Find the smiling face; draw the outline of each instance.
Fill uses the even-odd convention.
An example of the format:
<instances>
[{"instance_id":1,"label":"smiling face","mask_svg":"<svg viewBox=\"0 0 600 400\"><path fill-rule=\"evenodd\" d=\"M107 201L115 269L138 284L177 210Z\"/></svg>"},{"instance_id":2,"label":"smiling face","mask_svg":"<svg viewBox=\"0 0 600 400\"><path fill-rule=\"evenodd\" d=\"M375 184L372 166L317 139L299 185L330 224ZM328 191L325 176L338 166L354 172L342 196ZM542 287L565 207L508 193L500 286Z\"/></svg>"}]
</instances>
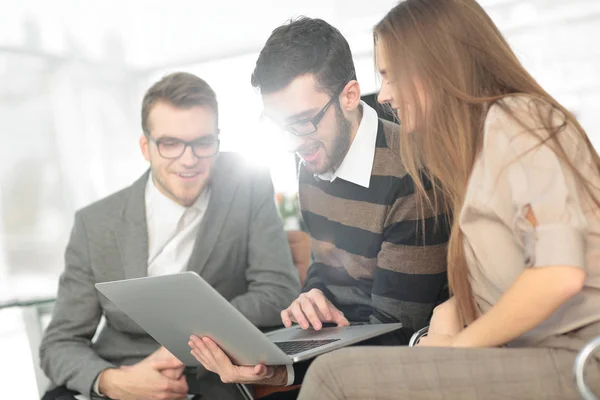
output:
<instances>
[{"instance_id":1,"label":"smiling face","mask_svg":"<svg viewBox=\"0 0 600 400\"><path fill-rule=\"evenodd\" d=\"M401 66L393 65L391 59L387 53L385 47L381 41L377 41L375 46L376 62L382 81L380 90L377 99L380 104L388 104L396 113L401 123L403 133L410 133L416 130L418 126L423 126L418 120L422 120L429 108L426 91L421 79L414 73L403 74L393 70L394 67L406 70L415 71L408 65Z\"/></svg>"},{"instance_id":2,"label":"smiling face","mask_svg":"<svg viewBox=\"0 0 600 400\"><path fill-rule=\"evenodd\" d=\"M148 139L144 134L140 139L140 146L145 159L150 162L154 184L165 195L182 206L187 207L193 204L209 181L217 155L199 159L188 145L181 156L173 159L165 158L159 154L156 141L167 143L178 140L189 142L215 139L218 134L217 115L210 107L198 106L179 108L164 101L158 101L152 107L148 116L149 134L153 140Z\"/></svg>"},{"instance_id":3,"label":"smiling face","mask_svg":"<svg viewBox=\"0 0 600 400\"><path fill-rule=\"evenodd\" d=\"M324 173L335 169L340 165L349 148L351 140L351 123L345 116L342 110L345 106L345 92L349 87L343 86L340 94L334 96L332 102L326 110L313 133L302 136L293 135L293 131L305 129L314 130L310 119L319 113L332 100L332 96L318 89L314 75L308 74L295 79L286 87L273 93L263 94L264 113L280 127L287 127L284 134L291 144L291 150L295 151L304 162L306 168L313 173ZM344 106L339 106L341 97ZM348 85L356 85L354 81Z\"/></svg>"}]
</instances>

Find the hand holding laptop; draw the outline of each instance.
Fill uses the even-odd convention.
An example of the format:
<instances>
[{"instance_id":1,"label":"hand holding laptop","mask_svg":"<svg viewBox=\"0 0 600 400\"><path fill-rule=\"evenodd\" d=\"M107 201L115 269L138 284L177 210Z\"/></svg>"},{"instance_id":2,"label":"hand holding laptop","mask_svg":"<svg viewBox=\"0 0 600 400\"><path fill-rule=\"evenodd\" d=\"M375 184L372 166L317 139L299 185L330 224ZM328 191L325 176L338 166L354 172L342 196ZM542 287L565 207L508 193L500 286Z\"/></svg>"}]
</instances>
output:
<instances>
[{"instance_id":1,"label":"hand holding laptop","mask_svg":"<svg viewBox=\"0 0 600 400\"><path fill-rule=\"evenodd\" d=\"M302 329L308 329L311 325L317 331L321 329L324 322L333 322L339 327L349 326L350 324L342 312L335 307L325 296L321 290L317 289L313 289L308 292L303 293L286 309L281 312L282 321L285 327L291 327L293 322L297 322Z\"/></svg>"},{"instance_id":2,"label":"hand holding laptop","mask_svg":"<svg viewBox=\"0 0 600 400\"><path fill-rule=\"evenodd\" d=\"M272 366L268 367L262 364L251 366L242 366L234 365L228 356L214 341L207 337L200 337L192 335L188 344L191 349L191 354L208 370L219 375L223 383L264 384L282 386L287 382L287 370L285 366ZM337 309L325 296L321 290L313 289L307 293L303 293L286 309L281 312L282 322L286 328L290 328L295 321L304 330L312 328L317 331L328 325L340 327L351 325L342 312Z\"/></svg>"},{"instance_id":3,"label":"hand holding laptop","mask_svg":"<svg viewBox=\"0 0 600 400\"><path fill-rule=\"evenodd\" d=\"M267 366L260 364L253 366L241 366L233 365L230 359L214 341L207 337L200 338L194 335L190 339L189 345L192 349L191 354L208 370L219 375L223 383L261 384L259 383L282 386L286 384L287 375L285 366Z\"/></svg>"}]
</instances>

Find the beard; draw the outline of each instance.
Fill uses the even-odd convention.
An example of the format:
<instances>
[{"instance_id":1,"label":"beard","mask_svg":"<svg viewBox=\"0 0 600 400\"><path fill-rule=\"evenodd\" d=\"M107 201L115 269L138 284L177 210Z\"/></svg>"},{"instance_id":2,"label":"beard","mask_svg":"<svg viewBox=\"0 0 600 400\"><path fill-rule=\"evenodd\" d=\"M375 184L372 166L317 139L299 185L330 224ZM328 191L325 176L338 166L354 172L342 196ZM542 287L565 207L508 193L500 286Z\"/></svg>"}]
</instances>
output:
<instances>
[{"instance_id":1,"label":"beard","mask_svg":"<svg viewBox=\"0 0 600 400\"><path fill-rule=\"evenodd\" d=\"M334 172L341 164L349 149L351 142L351 125L350 121L346 119L338 104L334 104L337 129L337 135L331 142L330 148L326 150L326 156L324 165L317 170L313 170L312 172L318 174L329 172L329 171Z\"/></svg>"}]
</instances>

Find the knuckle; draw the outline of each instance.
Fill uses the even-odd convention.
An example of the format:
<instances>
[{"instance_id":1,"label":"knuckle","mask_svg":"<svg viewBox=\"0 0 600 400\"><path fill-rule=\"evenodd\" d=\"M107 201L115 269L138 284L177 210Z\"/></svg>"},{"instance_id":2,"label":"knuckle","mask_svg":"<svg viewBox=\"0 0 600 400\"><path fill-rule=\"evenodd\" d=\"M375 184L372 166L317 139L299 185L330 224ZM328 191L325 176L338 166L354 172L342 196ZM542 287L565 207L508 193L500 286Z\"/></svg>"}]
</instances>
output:
<instances>
[{"instance_id":1,"label":"knuckle","mask_svg":"<svg viewBox=\"0 0 600 400\"><path fill-rule=\"evenodd\" d=\"M301 320L305 318L304 314L302 310L297 310L294 314L294 315L296 319L300 319Z\"/></svg>"},{"instance_id":2,"label":"knuckle","mask_svg":"<svg viewBox=\"0 0 600 400\"><path fill-rule=\"evenodd\" d=\"M305 299L302 303L301 305L303 310L306 311L312 311L313 307L313 304L311 300L309 299Z\"/></svg>"},{"instance_id":3,"label":"knuckle","mask_svg":"<svg viewBox=\"0 0 600 400\"><path fill-rule=\"evenodd\" d=\"M295 307L292 307L291 312L293 314L295 314L301 311L302 307L301 307L300 303L297 304L293 306Z\"/></svg>"}]
</instances>

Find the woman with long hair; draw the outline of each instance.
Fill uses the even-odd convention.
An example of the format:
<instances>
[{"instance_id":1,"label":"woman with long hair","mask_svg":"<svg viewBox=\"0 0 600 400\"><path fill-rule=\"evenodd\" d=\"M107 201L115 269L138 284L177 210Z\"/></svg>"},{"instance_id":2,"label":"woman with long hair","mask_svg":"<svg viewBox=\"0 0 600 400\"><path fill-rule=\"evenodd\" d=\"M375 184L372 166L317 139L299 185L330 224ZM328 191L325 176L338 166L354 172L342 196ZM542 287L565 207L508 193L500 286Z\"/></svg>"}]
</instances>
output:
<instances>
[{"instance_id":1,"label":"woman with long hair","mask_svg":"<svg viewBox=\"0 0 600 400\"><path fill-rule=\"evenodd\" d=\"M415 183L415 195L422 211L432 207L446 211L453 218L448 257L449 282L453 298L434 312L430 334L415 348L349 348L318 358L309 370L300 399L503 399L512 398L579 399L572 373L576 352L588 341L600 334L600 159L586 134L573 115L553 98L525 70L489 16L475 0L405 0L392 9L374 29L376 62L383 81L379 101L392 107L401 123L400 155ZM589 366L589 381L594 390L600 390L600 360L596 357ZM432 189L425 190L424 179L432 183Z\"/></svg>"}]
</instances>

